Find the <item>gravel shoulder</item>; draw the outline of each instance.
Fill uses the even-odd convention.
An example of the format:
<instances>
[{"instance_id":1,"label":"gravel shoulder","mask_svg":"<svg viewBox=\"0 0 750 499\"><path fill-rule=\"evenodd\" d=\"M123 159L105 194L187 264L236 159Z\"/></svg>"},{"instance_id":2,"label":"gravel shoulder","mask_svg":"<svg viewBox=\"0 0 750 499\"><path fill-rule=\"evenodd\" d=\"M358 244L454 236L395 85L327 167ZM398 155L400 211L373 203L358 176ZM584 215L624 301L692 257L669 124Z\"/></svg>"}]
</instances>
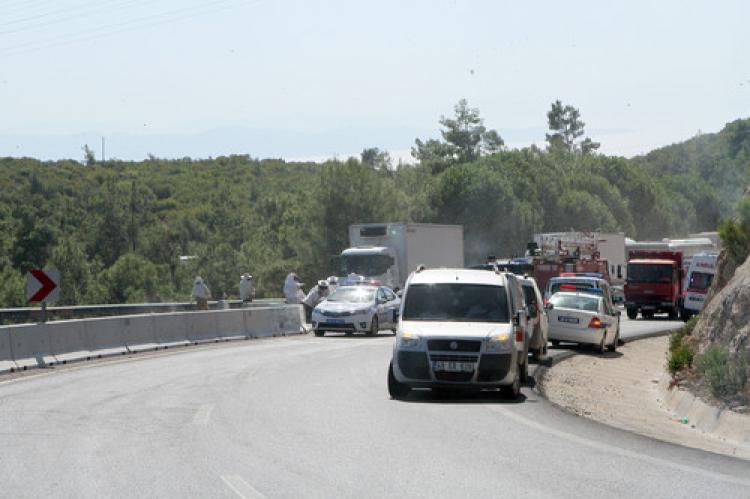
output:
<instances>
[{"instance_id":1,"label":"gravel shoulder","mask_svg":"<svg viewBox=\"0 0 750 499\"><path fill-rule=\"evenodd\" d=\"M619 348L617 352L600 355L582 350L579 354L562 361L543 372L539 389L553 403L573 413L616 427L668 442L750 460L750 447L737 445L713 434L705 433L689 424L683 424L678 417L667 410L662 404L658 383L665 371L668 336L631 342Z\"/></svg>"}]
</instances>

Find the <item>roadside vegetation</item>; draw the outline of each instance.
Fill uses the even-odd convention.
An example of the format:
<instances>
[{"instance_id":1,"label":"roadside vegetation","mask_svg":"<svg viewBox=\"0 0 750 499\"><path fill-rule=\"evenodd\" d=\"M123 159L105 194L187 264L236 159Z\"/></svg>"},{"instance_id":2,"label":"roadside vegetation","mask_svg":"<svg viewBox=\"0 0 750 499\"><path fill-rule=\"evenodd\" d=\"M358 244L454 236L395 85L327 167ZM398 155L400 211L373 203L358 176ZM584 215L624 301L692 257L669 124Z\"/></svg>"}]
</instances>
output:
<instances>
[{"instance_id":1,"label":"roadside vegetation","mask_svg":"<svg viewBox=\"0 0 750 499\"><path fill-rule=\"evenodd\" d=\"M671 334L668 353L668 370L674 376L681 371L692 367L694 358L697 350L697 340L691 335L698 321L698 316L694 316L681 328Z\"/></svg>"},{"instance_id":2,"label":"roadside vegetation","mask_svg":"<svg viewBox=\"0 0 750 499\"><path fill-rule=\"evenodd\" d=\"M387 152L369 147L359 157L316 164L237 156L202 159L162 159L151 156L142 161L97 160L90 149L84 148L83 161L0 158L0 307L23 306L24 292L23 274L31 267L55 266L62 271L61 304L186 300L195 275L205 277L214 297L236 297L240 273L252 273L259 297L278 296L285 274L294 270L309 284L336 271L335 257L347 243L347 225L357 222L397 221L463 224L465 229L467 260L478 261L489 255L520 255L534 232L568 230L624 231L630 238L649 239L714 229L730 214L748 177L750 161L750 120L737 120L715 134L704 134L632 159L598 154L599 144L586 136L579 110L556 100L547 114L547 146L508 150L499 132L486 127L478 111L461 100L451 116L440 118L441 137L416 140L413 152L415 165L394 164ZM735 234L734 226L724 226L724 232Z\"/></svg>"}]
</instances>

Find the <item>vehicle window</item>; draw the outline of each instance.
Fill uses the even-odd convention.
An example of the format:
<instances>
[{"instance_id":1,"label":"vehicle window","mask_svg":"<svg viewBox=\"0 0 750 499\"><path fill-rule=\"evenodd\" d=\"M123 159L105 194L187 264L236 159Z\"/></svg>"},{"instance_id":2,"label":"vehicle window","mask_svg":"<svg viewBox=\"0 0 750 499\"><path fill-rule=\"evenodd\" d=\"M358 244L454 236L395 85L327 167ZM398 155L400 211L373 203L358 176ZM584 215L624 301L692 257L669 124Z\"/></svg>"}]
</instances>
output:
<instances>
[{"instance_id":1,"label":"vehicle window","mask_svg":"<svg viewBox=\"0 0 750 499\"><path fill-rule=\"evenodd\" d=\"M580 281L557 281L550 284L550 294L554 294L560 291L561 286L568 285L568 286L573 285L577 288L575 289L578 290L596 288L596 285L590 282Z\"/></svg>"},{"instance_id":2,"label":"vehicle window","mask_svg":"<svg viewBox=\"0 0 750 499\"><path fill-rule=\"evenodd\" d=\"M374 301L376 290L372 288L354 286L350 287L340 287L333 292L328 298L327 301L334 302L368 303Z\"/></svg>"},{"instance_id":3,"label":"vehicle window","mask_svg":"<svg viewBox=\"0 0 750 499\"><path fill-rule=\"evenodd\" d=\"M508 323L509 319L508 302L505 288L501 286L458 284L447 284L415 284L408 287L405 299L403 315L403 320L426 321L479 322Z\"/></svg>"},{"instance_id":4,"label":"vehicle window","mask_svg":"<svg viewBox=\"0 0 750 499\"><path fill-rule=\"evenodd\" d=\"M538 312L538 304L535 291L533 287L525 285L522 287L526 304L530 306L529 312L532 317L536 317Z\"/></svg>"},{"instance_id":5,"label":"vehicle window","mask_svg":"<svg viewBox=\"0 0 750 499\"><path fill-rule=\"evenodd\" d=\"M599 312L599 304L600 298L592 296L580 295L566 295L558 294L551 297L550 301L554 306L556 308L563 308L581 310Z\"/></svg>"},{"instance_id":6,"label":"vehicle window","mask_svg":"<svg viewBox=\"0 0 750 499\"><path fill-rule=\"evenodd\" d=\"M673 269L672 265L664 264L636 264L630 263L627 268L627 281L631 283L668 283L672 282L673 273Z\"/></svg>"},{"instance_id":7,"label":"vehicle window","mask_svg":"<svg viewBox=\"0 0 750 499\"><path fill-rule=\"evenodd\" d=\"M390 289L384 288L384 292L388 301L392 301L396 299L397 298L396 296Z\"/></svg>"},{"instance_id":8,"label":"vehicle window","mask_svg":"<svg viewBox=\"0 0 750 499\"><path fill-rule=\"evenodd\" d=\"M688 288L698 290L705 290L709 288L712 282L714 275L705 273L697 272L693 272L690 277Z\"/></svg>"},{"instance_id":9,"label":"vehicle window","mask_svg":"<svg viewBox=\"0 0 750 499\"><path fill-rule=\"evenodd\" d=\"M341 257L341 268L343 275L347 275L351 273L367 276L376 276L385 274L394 262L393 256L385 255L345 255Z\"/></svg>"},{"instance_id":10,"label":"vehicle window","mask_svg":"<svg viewBox=\"0 0 750 499\"><path fill-rule=\"evenodd\" d=\"M382 287L378 291L378 300L384 302L388 301L387 298L385 291Z\"/></svg>"}]
</instances>

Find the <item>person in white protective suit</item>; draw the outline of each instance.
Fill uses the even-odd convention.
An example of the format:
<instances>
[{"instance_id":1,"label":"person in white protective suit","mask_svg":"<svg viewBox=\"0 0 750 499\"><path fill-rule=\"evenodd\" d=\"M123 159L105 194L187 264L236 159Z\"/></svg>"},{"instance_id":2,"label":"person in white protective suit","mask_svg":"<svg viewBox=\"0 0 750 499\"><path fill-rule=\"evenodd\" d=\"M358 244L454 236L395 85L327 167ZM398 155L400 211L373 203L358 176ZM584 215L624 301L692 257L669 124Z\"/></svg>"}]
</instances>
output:
<instances>
[{"instance_id":1,"label":"person in white protective suit","mask_svg":"<svg viewBox=\"0 0 750 499\"><path fill-rule=\"evenodd\" d=\"M303 283L300 282L298 277L294 272L288 274L284 283L283 292L286 298L286 304L300 304L304 298L305 295L302 289Z\"/></svg>"},{"instance_id":2,"label":"person in white protective suit","mask_svg":"<svg viewBox=\"0 0 750 499\"><path fill-rule=\"evenodd\" d=\"M354 272L352 272L346 277L345 284L348 285L354 285L364 281L365 280L364 276L358 274Z\"/></svg>"},{"instance_id":3,"label":"person in white protective suit","mask_svg":"<svg viewBox=\"0 0 750 499\"><path fill-rule=\"evenodd\" d=\"M208 310L208 301L211 296L210 291L208 287L200 276L195 278L195 279L191 294L192 299L196 302L197 308L200 310Z\"/></svg>"},{"instance_id":4,"label":"person in white protective suit","mask_svg":"<svg viewBox=\"0 0 750 499\"><path fill-rule=\"evenodd\" d=\"M241 302L252 302L254 293L253 284L253 279L251 275L246 273L241 276L239 286L240 296Z\"/></svg>"},{"instance_id":5,"label":"person in white protective suit","mask_svg":"<svg viewBox=\"0 0 750 499\"><path fill-rule=\"evenodd\" d=\"M337 288L339 284L339 280L337 276L330 276L327 278L328 286L328 293L329 295L334 292Z\"/></svg>"},{"instance_id":6,"label":"person in white protective suit","mask_svg":"<svg viewBox=\"0 0 750 499\"><path fill-rule=\"evenodd\" d=\"M310 322L313 309L329 295L329 288L327 280L320 280L316 286L312 288L302 302L304 307L307 321Z\"/></svg>"}]
</instances>

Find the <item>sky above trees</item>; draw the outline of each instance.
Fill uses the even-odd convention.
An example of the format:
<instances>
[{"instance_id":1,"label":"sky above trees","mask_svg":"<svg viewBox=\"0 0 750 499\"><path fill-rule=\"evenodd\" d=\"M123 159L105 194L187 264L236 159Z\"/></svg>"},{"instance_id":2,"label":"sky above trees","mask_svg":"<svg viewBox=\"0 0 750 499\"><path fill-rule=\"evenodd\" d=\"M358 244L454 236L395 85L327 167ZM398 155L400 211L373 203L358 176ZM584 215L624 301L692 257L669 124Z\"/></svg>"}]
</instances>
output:
<instances>
[{"instance_id":1,"label":"sky above trees","mask_svg":"<svg viewBox=\"0 0 750 499\"><path fill-rule=\"evenodd\" d=\"M82 159L81 145L88 143L99 157L101 135L107 136L107 156L140 160L150 153L160 157L207 156L236 153L262 157L309 158L356 155L365 147L376 147L408 160L415 137L439 137L435 124L461 97L480 109L487 128L497 130L507 146L544 145L549 104L558 99L579 109L585 118L587 135L601 144L600 152L630 156L695 135L699 131L717 131L727 122L750 115L750 34L746 27L750 4L739 0L722 2L634 1L614 6L600 2L398 1L363 2L329 1L162 0L155 3L137 0L9 0L0 2L0 109L0 155Z\"/></svg>"}]
</instances>

